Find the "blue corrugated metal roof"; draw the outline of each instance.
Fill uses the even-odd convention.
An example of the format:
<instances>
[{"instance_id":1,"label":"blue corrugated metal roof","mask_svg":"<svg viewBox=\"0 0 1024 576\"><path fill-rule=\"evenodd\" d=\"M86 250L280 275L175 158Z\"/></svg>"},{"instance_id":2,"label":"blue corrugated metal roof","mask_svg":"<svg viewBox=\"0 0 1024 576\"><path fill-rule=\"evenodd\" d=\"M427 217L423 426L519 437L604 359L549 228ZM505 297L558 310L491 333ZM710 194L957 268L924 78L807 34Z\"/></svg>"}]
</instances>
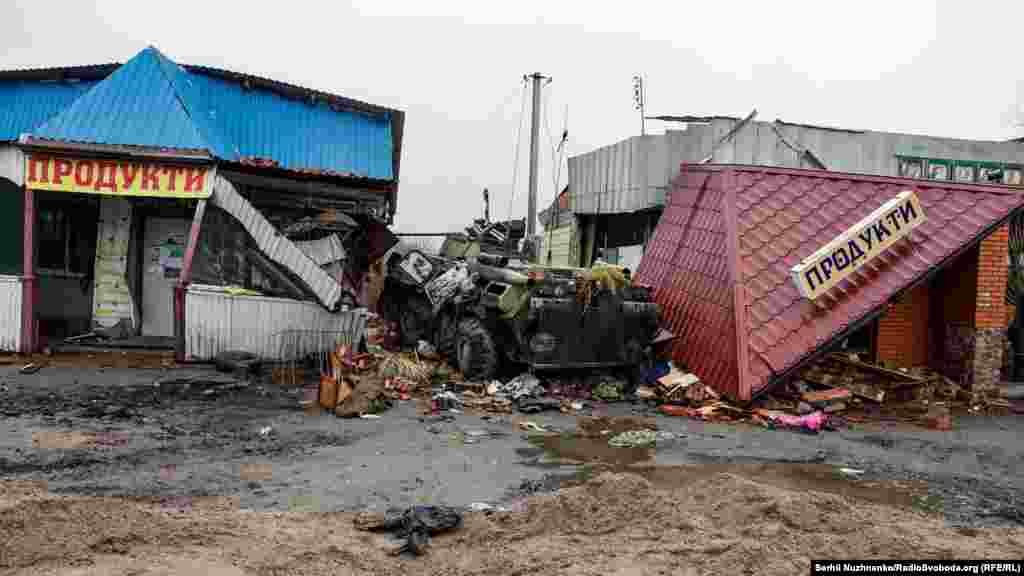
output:
<instances>
[{"instance_id":1,"label":"blue corrugated metal roof","mask_svg":"<svg viewBox=\"0 0 1024 576\"><path fill-rule=\"evenodd\" d=\"M321 100L314 103L286 98L268 90L247 90L237 83L196 73L189 73L190 78L198 89L197 108L192 108L194 120L205 122L210 132L221 134L235 148L217 156L230 159L254 157L272 159L286 169L342 172L375 179L391 179L393 150L391 126L391 118L350 111L336 111Z\"/></svg>"},{"instance_id":2,"label":"blue corrugated metal roof","mask_svg":"<svg viewBox=\"0 0 1024 576\"><path fill-rule=\"evenodd\" d=\"M32 135L38 138L67 142L109 145L123 145L194 150L213 150L192 121L178 96L175 86L165 73L161 62L163 58L154 48L147 48L115 71L108 77L76 100L62 112L32 131Z\"/></svg>"},{"instance_id":3,"label":"blue corrugated metal roof","mask_svg":"<svg viewBox=\"0 0 1024 576\"><path fill-rule=\"evenodd\" d=\"M97 84L97 81L85 82L50 82L6 81L0 83L0 142L17 140L20 135L30 131L63 110L85 92Z\"/></svg>"},{"instance_id":4,"label":"blue corrugated metal roof","mask_svg":"<svg viewBox=\"0 0 1024 576\"><path fill-rule=\"evenodd\" d=\"M121 67L77 100L68 95L64 110L55 116L56 109L32 124L21 123L13 135L29 131L37 138L80 143L205 150L221 160L236 162L258 159L288 170L344 174L382 180L394 179L393 163L395 148L391 113L376 114L333 107L322 98L306 99L291 98L264 87L247 87L215 69L184 68L172 62L154 48L148 48ZM0 81L0 103L6 86ZM22 107L17 97L11 102Z\"/></svg>"}]
</instances>

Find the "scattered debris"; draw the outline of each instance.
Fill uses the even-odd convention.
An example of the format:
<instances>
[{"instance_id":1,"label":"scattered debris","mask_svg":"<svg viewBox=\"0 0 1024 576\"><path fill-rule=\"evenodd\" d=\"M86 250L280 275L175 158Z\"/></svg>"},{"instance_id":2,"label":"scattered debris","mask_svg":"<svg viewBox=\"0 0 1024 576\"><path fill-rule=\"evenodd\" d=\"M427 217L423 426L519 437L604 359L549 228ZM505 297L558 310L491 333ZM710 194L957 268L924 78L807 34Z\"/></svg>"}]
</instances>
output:
<instances>
[{"instance_id":1,"label":"scattered debris","mask_svg":"<svg viewBox=\"0 0 1024 576\"><path fill-rule=\"evenodd\" d=\"M523 421L518 425L524 430L530 432L542 433L545 434L550 432L542 426L541 426L531 421Z\"/></svg>"},{"instance_id":2,"label":"scattered debris","mask_svg":"<svg viewBox=\"0 0 1024 576\"><path fill-rule=\"evenodd\" d=\"M561 400L546 398L531 398L520 401L517 407L520 412L529 414L547 411L560 411L563 406Z\"/></svg>"},{"instance_id":3,"label":"scattered debris","mask_svg":"<svg viewBox=\"0 0 1024 576\"><path fill-rule=\"evenodd\" d=\"M358 379L350 394L343 402L339 402L334 411L336 416L348 418L360 417L366 414L378 414L389 409L392 401L384 390L383 381L380 377L372 375L366 375Z\"/></svg>"},{"instance_id":4,"label":"scattered debris","mask_svg":"<svg viewBox=\"0 0 1024 576\"><path fill-rule=\"evenodd\" d=\"M806 392L801 395L802 400L813 405L822 404L827 404L832 401L850 398L851 394L849 390L841 388L828 389L830 390L811 392Z\"/></svg>"},{"instance_id":5,"label":"scattered debris","mask_svg":"<svg viewBox=\"0 0 1024 576\"><path fill-rule=\"evenodd\" d=\"M382 514L362 513L353 520L357 529L367 531L385 531L405 540L404 545L394 549L392 553L397 555L407 551L417 555L423 554L428 546L430 536L460 528L462 524L462 515L454 508L438 506L416 506L403 511L392 510Z\"/></svg>"},{"instance_id":6,"label":"scattered debris","mask_svg":"<svg viewBox=\"0 0 1024 576\"><path fill-rule=\"evenodd\" d=\"M259 357L255 354L243 351L225 351L216 355L214 359L214 363L217 369L222 372L232 372L242 374L246 374L252 372L259 363Z\"/></svg>"},{"instance_id":7,"label":"scattered debris","mask_svg":"<svg viewBox=\"0 0 1024 576\"><path fill-rule=\"evenodd\" d=\"M322 375L320 380L319 401L321 407L328 410L332 410L337 406L339 394L339 383L336 377L326 375Z\"/></svg>"},{"instance_id":8,"label":"scattered debris","mask_svg":"<svg viewBox=\"0 0 1024 576\"><path fill-rule=\"evenodd\" d=\"M38 372L42 367L41 365L34 363L30 363L23 366L19 371L22 374L34 374Z\"/></svg>"},{"instance_id":9,"label":"scattered debris","mask_svg":"<svg viewBox=\"0 0 1024 576\"><path fill-rule=\"evenodd\" d=\"M850 477L857 477L864 474L864 470L855 469L851 468L844 468L839 468L839 472L844 475Z\"/></svg>"},{"instance_id":10,"label":"scattered debris","mask_svg":"<svg viewBox=\"0 0 1024 576\"><path fill-rule=\"evenodd\" d=\"M927 368L895 369L866 362L855 354L833 353L800 373L797 379L773 391L771 395L757 400L760 410L781 414L795 413L805 418L819 414L833 418L861 408L868 414L844 416L847 421L860 421L878 416L884 408L888 416L910 422L918 422L937 430L949 430L953 426L947 405L957 402L974 401L976 405L968 409L973 412L999 405L987 398L973 398L969 392L942 374ZM826 418L826 422L833 424L843 422ZM772 419L761 416L763 421L775 423ZM783 425L794 427L791 422Z\"/></svg>"},{"instance_id":11,"label":"scattered debris","mask_svg":"<svg viewBox=\"0 0 1024 576\"><path fill-rule=\"evenodd\" d=\"M811 414L800 416L795 416L781 412L759 409L755 411L755 415L764 421L765 424L772 428L779 427L815 434L824 429L829 417L821 411L817 411Z\"/></svg>"},{"instance_id":12,"label":"scattered debris","mask_svg":"<svg viewBox=\"0 0 1024 576\"><path fill-rule=\"evenodd\" d=\"M642 400L653 400L658 398L658 392L654 389L647 386L639 386L636 392L637 397Z\"/></svg>"},{"instance_id":13,"label":"scattered debris","mask_svg":"<svg viewBox=\"0 0 1024 576\"><path fill-rule=\"evenodd\" d=\"M710 401L717 401L720 397L718 393L712 388L706 385L700 384L687 387L685 396L688 401L692 403L702 403Z\"/></svg>"},{"instance_id":14,"label":"scattered debris","mask_svg":"<svg viewBox=\"0 0 1024 576\"><path fill-rule=\"evenodd\" d=\"M384 388L390 395L392 399L404 401L411 400L411 393L416 387L414 383L400 377L388 378L384 380Z\"/></svg>"},{"instance_id":15,"label":"scattered debris","mask_svg":"<svg viewBox=\"0 0 1024 576\"><path fill-rule=\"evenodd\" d=\"M518 401L523 398L539 396L543 393L543 387L539 379L534 375L526 372L504 384L499 386L496 394L502 395L507 397L514 401Z\"/></svg>"},{"instance_id":16,"label":"scattered debris","mask_svg":"<svg viewBox=\"0 0 1024 576\"><path fill-rule=\"evenodd\" d=\"M586 405L583 402L577 401L562 400L560 403L560 408L561 412L566 413L571 413L580 411L584 409Z\"/></svg>"},{"instance_id":17,"label":"scattered debris","mask_svg":"<svg viewBox=\"0 0 1024 576\"><path fill-rule=\"evenodd\" d=\"M423 340L419 340L417 344L417 354L426 359L436 360L440 358L437 349L431 344Z\"/></svg>"},{"instance_id":18,"label":"scattered debris","mask_svg":"<svg viewBox=\"0 0 1024 576\"><path fill-rule=\"evenodd\" d=\"M644 447L653 445L656 441L658 436L657 432L649 430L635 430L621 433L612 437L608 442L610 446L617 447Z\"/></svg>"},{"instance_id":19,"label":"scattered debris","mask_svg":"<svg viewBox=\"0 0 1024 576\"><path fill-rule=\"evenodd\" d=\"M928 428L933 430L944 431L952 430L952 419L950 411L947 407L941 406L936 406L929 410L925 418L925 423Z\"/></svg>"},{"instance_id":20,"label":"scattered debris","mask_svg":"<svg viewBox=\"0 0 1024 576\"><path fill-rule=\"evenodd\" d=\"M592 393L595 398L608 402L618 401L623 399L623 391L624 387L623 382L616 380L602 378L602 381L594 387Z\"/></svg>"},{"instance_id":21,"label":"scattered debris","mask_svg":"<svg viewBox=\"0 0 1024 576\"><path fill-rule=\"evenodd\" d=\"M668 365L669 373L657 379L658 390L662 398L672 401L673 400L678 401L684 399L687 391L690 386L700 384L700 379L695 374L687 373L678 369L670 363Z\"/></svg>"},{"instance_id":22,"label":"scattered debris","mask_svg":"<svg viewBox=\"0 0 1024 576\"><path fill-rule=\"evenodd\" d=\"M462 399L463 407L472 408L489 412L500 413L508 413L512 412L512 401L504 397L488 396L468 392L463 395Z\"/></svg>"},{"instance_id":23,"label":"scattered debris","mask_svg":"<svg viewBox=\"0 0 1024 576\"><path fill-rule=\"evenodd\" d=\"M443 391L433 395L432 400L432 412L438 412L444 410L456 410L464 405L462 399L451 391Z\"/></svg>"},{"instance_id":24,"label":"scattered debris","mask_svg":"<svg viewBox=\"0 0 1024 576\"><path fill-rule=\"evenodd\" d=\"M185 397L196 394L208 397L234 390L246 388L248 383L231 376L208 373L202 374L177 374L156 380L152 383L162 396Z\"/></svg>"},{"instance_id":25,"label":"scattered debris","mask_svg":"<svg viewBox=\"0 0 1024 576\"><path fill-rule=\"evenodd\" d=\"M669 404L665 404L658 407L658 411L667 416L674 416L689 417L695 415L695 410L691 408L683 406Z\"/></svg>"},{"instance_id":26,"label":"scattered debris","mask_svg":"<svg viewBox=\"0 0 1024 576\"><path fill-rule=\"evenodd\" d=\"M259 435L262 437L266 437L270 435L272 431L272 427L270 426L264 426L266 427L262 427L259 431Z\"/></svg>"}]
</instances>

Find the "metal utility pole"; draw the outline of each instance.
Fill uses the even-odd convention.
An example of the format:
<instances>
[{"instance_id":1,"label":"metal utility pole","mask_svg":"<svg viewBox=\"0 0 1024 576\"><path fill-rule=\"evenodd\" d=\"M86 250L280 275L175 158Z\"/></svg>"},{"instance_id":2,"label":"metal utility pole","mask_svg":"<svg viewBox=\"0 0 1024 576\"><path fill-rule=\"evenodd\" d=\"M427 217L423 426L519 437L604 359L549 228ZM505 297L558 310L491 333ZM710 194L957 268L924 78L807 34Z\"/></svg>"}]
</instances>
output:
<instances>
[{"instance_id":1,"label":"metal utility pole","mask_svg":"<svg viewBox=\"0 0 1024 576\"><path fill-rule=\"evenodd\" d=\"M641 123L641 135L646 135L645 126L645 90L643 76L638 74L633 76L633 87L635 108L640 111Z\"/></svg>"},{"instance_id":2,"label":"metal utility pole","mask_svg":"<svg viewBox=\"0 0 1024 576\"><path fill-rule=\"evenodd\" d=\"M489 217L489 192L487 188L484 188L483 192L484 210L484 218L485 222L490 222Z\"/></svg>"},{"instance_id":3,"label":"metal utility pole","mask_svg":"<svg viewBox=\"0 0 1024 576\"><path fill-rule=\"evenodd\" d=\"M536 232L538 172L541 90L541 81L547 79L549 83L551 78L544 76L540 73L533 73L527 77L532 81L531 141L530 146L529 179L528 208L526 233L528 238L531 243Z\"/></svg>"}]
</instances>

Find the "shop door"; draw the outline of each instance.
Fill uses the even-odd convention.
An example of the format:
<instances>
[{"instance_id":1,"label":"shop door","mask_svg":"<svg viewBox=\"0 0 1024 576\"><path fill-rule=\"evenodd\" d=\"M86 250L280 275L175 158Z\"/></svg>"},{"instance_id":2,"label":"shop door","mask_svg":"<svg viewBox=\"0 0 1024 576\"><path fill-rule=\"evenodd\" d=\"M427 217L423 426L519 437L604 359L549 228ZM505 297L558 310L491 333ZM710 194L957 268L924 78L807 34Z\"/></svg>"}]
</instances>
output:
<instances>
[{"instance_id":1,"label":"shop door","mask_svg":"<svg viewBox=\"0 0 1024 576\"><path fill-rule=\"evenodd\" d=\"M174 336L174 287L181 272L187 240L189 221L185 219L159 218L150 218L145 221L144 230L143 274L142 283L142 333L146 336L155 336L168 337Z\"/></svg>"}]
</instances>

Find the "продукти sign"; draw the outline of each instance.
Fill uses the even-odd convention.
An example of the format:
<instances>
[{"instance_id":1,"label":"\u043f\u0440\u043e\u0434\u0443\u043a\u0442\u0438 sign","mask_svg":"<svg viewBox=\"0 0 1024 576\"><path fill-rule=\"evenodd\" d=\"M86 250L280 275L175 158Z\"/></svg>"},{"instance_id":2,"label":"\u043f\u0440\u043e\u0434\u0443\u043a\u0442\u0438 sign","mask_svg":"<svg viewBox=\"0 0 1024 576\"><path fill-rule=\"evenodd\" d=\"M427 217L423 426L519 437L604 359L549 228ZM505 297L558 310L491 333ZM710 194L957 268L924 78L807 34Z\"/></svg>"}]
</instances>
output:
<instances>
[{"instance_id":1,"label":"\u043f\u0440\u043e\u0434\u0443\u043a\u0442\u0438 sign","mask_svg":"<svg viewBox=\"0 0 1024 576\"><path fill-rule=\"evenodd\" d=\"M908 236L911 231L927 220L919 200L912 190L902 192L792 268L791 277L801 295L810 300L814 300L883 252L899 240Z\"/></svg>"}]
</instances>

